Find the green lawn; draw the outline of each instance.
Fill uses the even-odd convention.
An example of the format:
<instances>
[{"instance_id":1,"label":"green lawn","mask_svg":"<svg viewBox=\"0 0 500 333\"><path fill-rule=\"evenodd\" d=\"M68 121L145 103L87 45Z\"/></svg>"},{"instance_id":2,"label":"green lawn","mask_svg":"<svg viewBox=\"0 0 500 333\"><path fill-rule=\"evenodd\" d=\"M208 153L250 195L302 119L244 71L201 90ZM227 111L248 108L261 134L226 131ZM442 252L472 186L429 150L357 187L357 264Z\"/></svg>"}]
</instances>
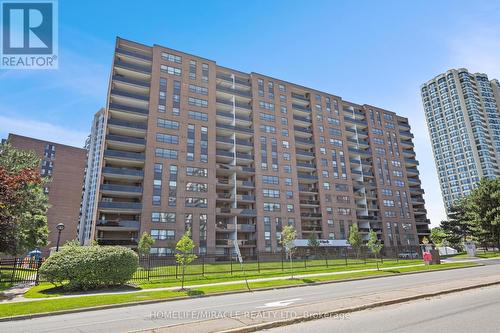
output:
<instances>
[{"instance_id":1,"label":"green lawn","mask_svg":"<svg viewBox=\"0 0 500 333\"><path fill-rule=\"evenodd\" d=\"M365 266L364 261L354 265L347 266L338 264L334 266L324 267L314 267L308 266L306 268L298 263L294 263L294 274L308 274L330 272L337 272L377 268L377 262L368 260ZM185 277L186 284L197 285L238 280L244 279L244 273L240 270L240 266L235 264L234 267L235 270L232 275L229 273L221 274L189 275ZM24 296L27 298L44 298L55 297L71 293L65 291L60 288L55 288L51 283L42 283L31 288ZM131 281L131 283L142 289L169 287L180 286L180 274L179 277L157 278L150 281ZM247 278L252 279L273 277L286 276L290 275L289 263L284 264L284 271L281 270L281 264L279 270L273 270L261 271L260 275L257 271L246 272ZM406 260L402 261L390 260L384 260L383 264L378 262L379 268L390 268L396 266L405 266L409 265L422 264L422 260ZM247 269L247 265L244 265L245 269Z\"/></svg>"},{"instance_id":2,"label":"green lawn","mask_svg":"<svg viewBox=\"0 0 500 333\"><path fill-rule=\"evenodd\" d=\"M481 258L493 258L500 257L500 252L491 252L481 251L477 251L476 256L476 257ZM460 258L468 258L468 254L466 253L460 253L458 254L453 256L449 256L447 257Z\"/></svg>"},{"instance_id":3,"label":"green lawn","mask_svg":"<svg viewBox=\"0 0 500 333\"><path fill-rule=\"evenodd\" d=\"M177 298L185 296L192 296L207 295L215 293L234 291L245 291L246 287L244 283L239 284L218 286L211 286L201 287L188 291L181 292L177 291L154 291L140 292L129 294L120 294L93 296L84 296L71 298L51 299L46 299L29 302L8 303L0 304L0 317L7 317L19 315L40 313L82 308L103 305L113 304L130 303L148 300ZM371 276L389 275L412 272L431 270L437 270L455 267L463 267L477 265L474 263L451 263L427 267L422 266L393 269L389 267L382 271L354 272L329 276L312 277L304 279L285 280L258 282L250 283L252 289L292 285L309 284L313 283Z\"/></svg>"}]
</instances>

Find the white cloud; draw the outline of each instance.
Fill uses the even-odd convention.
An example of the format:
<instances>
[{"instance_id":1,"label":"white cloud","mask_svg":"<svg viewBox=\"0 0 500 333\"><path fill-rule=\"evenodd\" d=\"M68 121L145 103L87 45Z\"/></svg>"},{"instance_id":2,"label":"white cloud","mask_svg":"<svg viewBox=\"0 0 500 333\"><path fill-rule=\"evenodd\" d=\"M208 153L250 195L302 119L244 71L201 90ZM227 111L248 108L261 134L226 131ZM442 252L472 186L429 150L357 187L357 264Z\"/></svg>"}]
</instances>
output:
<instances>
[{"instance_id":1,"label":"white cloud","mask_svg":"<svg viewBox=\"0 0 500 333\"><path fill-rule=\"evenodd\" d=\"M21 135L68 145L79 147L83 147L88 133L81 132L58 126L44 122L20 118L7 117L0 115L0 137L6 138L9 133Z\"/></svg>"}]
</instances>

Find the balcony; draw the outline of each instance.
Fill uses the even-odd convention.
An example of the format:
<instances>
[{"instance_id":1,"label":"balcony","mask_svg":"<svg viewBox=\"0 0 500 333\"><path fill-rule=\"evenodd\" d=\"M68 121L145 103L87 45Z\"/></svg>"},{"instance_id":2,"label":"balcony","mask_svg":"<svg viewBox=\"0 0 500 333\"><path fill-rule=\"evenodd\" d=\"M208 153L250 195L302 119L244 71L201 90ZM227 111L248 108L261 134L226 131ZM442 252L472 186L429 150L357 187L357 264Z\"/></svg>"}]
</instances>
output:
<instances>
[{"instance_id":1,"label":"balcony","mask_svg":"<svg viewBox=\"0 0 500 333\"><path fill-rule=\"evenodd\" d=\"M301 192L313 194L317 194L318 193L318 189L314 187L310 186L299 185L299 191Z\"/></svg>"},{"instance_id":2,"label":"balcony","mask_svg":"<svg viewBox=\"0 0 500 333\"><path fill-rule=\"evenodd\" d=\"M134 202L116 202L102 201L100 202L99 203L99 209L101 212L116 213L122 213L126 212L131 213L140 213L142 209L142 203Z\"/></svg>"},{"instance_id":3,"label":"balcony","mask_svg":"<svg viewBox=\"0 0 500 333\"><path fill-rule=\"evenodd\" d=\"M408 165L412 165L414 166L419 165L419 162L412 158L404 158L404 160Z\"/></svg>"},{"instance_id":4,"label":"balcony","mask_svg":"<svg viewBox=\"0 0 500 333\"><path fill-rule=\"evenodd\" d=\"M298 178L303 179L312 180L317 181L317 176L308 174L299 173L297 174Z\"/></svg>"},{"instance_id":5,"label":"balcony","mask_svg":"<svg viewBox=\"0 0 500 333\"><path fill-rule=\"evenodd\" d=\"M368 132L364 130L357 129L351 128L347 128L347 127L345 128L347 132L354 133L358 135L358 136L362 136L364 137L368 136Z\"/></svg>"},{"instance_id":6,"label":"balcony","mask_svg":"<svg viewBox=\"0 0 500 333\"><path fill-rule=\"evenodd\" d=\"M345 116L344 115L344 119L347 123L348 122L363 126L363 127L367 127L368 125L366 121L367 120L359 120L351 117Z\"/></svg>"},{"instance_id":7,"label":"balcony","mask_svg":"<svg viewBox=\"0 0 500 333\"><path fill-rule=\"evenodd\" d=\"M371 152L370 149L365 150L353 148L354 147L348 147L348 151L353 153L367 156L371 156Z\"/></svg>"},{"instance_id":8,"label":"balcony","mask_svg":"<svg viewBox=\"0 0 500 333\"><path fill-rule=\"evenodd\" d=\"M321 203L317 200L300 200L300 202L299 202L301 206L319 206L320 204Z\"/></svg>"},{"instance_id":9,"label":"balcony","mask_svg":"<svg viewBox=\"0 0 500 333\"><path fill-rule=\"evenodd\" d=\"M297 155L309 156L314 157L314 153L313 152L299 149L295 149L297 150L295 151Z\"/></svg>"},{"instance_id":10,"label":"balcony","mask_svg":"<svg viewBox=\"0 0 500 333\"><path fill-rule=\"evenodd\" d=\"M231 223L226 224L218 225L216 227L218 232L222 232L226 231L229 232L233 232L236 230L239 232L248 232L252 233L256 231L256 226L252 224L239 224L235 225Z\"/></svg>"},{"instance_id":11,"label":"balcony","mask_svg":"<svg viewBox=\"0 0 500 333\"><path fill-rule=\"evenodd\" d=\"M128 50L127 50L119 47L115 49L115 53L130 56L136 58L147 61L152 61L152 55L148 55L134 51Z\"/></svg>"},{"instance_id":12,"label":"balcony","mask_svg":"<svg viewBox=\"0 0 500 333\"><path fill-rule=\"evenodd\" d=\"M135 238L122 239L108 238L97 238L97 243L100 245L112 245L131 246L137 246L137 239Z\"/></svg>"},{"instance_id":13,"label":"balcony","mask_svg":"<svg viewBox=\"0 0 500 333\"><path fill-rule=\"evenodd\" d=\"M216 126L217 128L229 130L229 133L234 132L238 132L249 133L253 134L253 129L230 125L217 123Z\"/></svg>"},{"instance_id":14,"label":"balcony","mask_svg":"<svg viewBox=\"0 0 500 333\"><path fill-rule=\"evenodd\" d=\"M121 97L130 98L144 101L149 102L149 96L141 94L124 91L116 88L111 90L111 95Z\"/></svg>"},{"instance_id":15,"label":"balcony","mask_svg":"<svg viewBox=\"0 0 500 333\"><path fill-rule=\"evenodd\" d=\"M102 171L104 178L115 179L139 180L144 177L144 171L140 170L123 168L107 167L103 167Z\"/></svg>"},{"instance_id":16,"label":"balcony","mask_svg":"<svg viewBox=\"0 0 500 333\"><path fill-rule=\"evenodd\" d=\"M145 154L141 153L138 153L121 151L106 149L104 153L104 157L129 160L140 161L144 162L145 158Z\"/></svg>"},{"instance_id":17,"label":"balcony","mask_svg":"<svg viewBox=\"0 0 500 333\"><path fill-rule=\"evenodd\" d=\"M296 162L296 165L298 169L301 168L314 169L317 167L312 163Z\"/></svg>"},{"instance_id":18,"label":"balcony","mask_svg":"<svg viewBox=\"0 0 500 333\"><path fill-rule=\"evenodd\" d=\"M216 115L222 117L223 117L227 120L233 120L233 118L237 120L240 120L244 122L250 123L252 122L252 118L251 117L238 114L234 114L230 112L222 111L216 111Z\"/></svg>"},{"instance_id":19,"label":"balcony","mask_svg":"<svg viewBox=\"0 0 500 333\"><path fill-rule=\"evenodd\" d=\"M309 98L308 97L301 94L295 93L296 92L291 92L291 96L292 98L300 100L305 102L309 102Z\"/></svg>"},{"instance_id":20,"label":"balcony","mask_svg":"<svg viewBox=\"0 0 500 333\"><path fill-rule=\"evenodd\" d=\"M146 66L128 63L120 60L118 60L114 62L115 67L124 69L132 71L150 75L151 73L151 68L150 66Z\"/></svg>"},{"instance_id":21,"label":"balcony","mask_svg":"<svg viewBox=\"0 0 500 333\"><path fill-rule=\"evenodd\" d=\"M307 114L311 113L311 109L308 107L297 104L292 104L292 109L300 112L307 113Z\"/></svg>"},{"instance_id":22,"label":"balcony","mask_svg":"<svg viewBox=\"0 0 500 333\"><path fill-rule=\"evenodd\" d=\"M106 138L108 144L108 148L113 149L121 149L125 150L130 149L136 149L141 150L145 148L146 143L146 139L125 136L108 134Z\"/></svg>"},{"instance_id":23,"label":"balcony","mask_svg":"<svg viewBox=\"0 0 500 333\"><path fill-rule=\"evenodd\" d=\"M102 194L114 196L133 197L141 196L142 194L142 187L138 186L127 185L107 184L102 184L100 188Z\"/></svg>"},{"instance_id":24,"label":"balcony","mask_svg":"<svg viewBox=\"0 0 500 333\"><path fill-rule=\"evenodd\" d=\"M150 86L150 82L145 80L134 79L121 75L114 75L112 78L113 81L115 81L132 85L137 86L144 88L149 88Z\"/></svg>"},{"instance_id":25,"label":"balcony","mask_svg":"<svg viewBox=\"0 0 500 333\"><path fill-rule=\"evenodd\" d=\"M301 212L300 217L301 215L301 219L313 219L317 220L317 219L321 220L322 218L322 214L320 213L307 213Z\"/></svg>"},{"instance_id":26,"label":"balcony","mask_svg":"<svg viewBox=\"0 0 500 333\"><path fill-rule=\"evenodd\" d=\"M111 134L123 135L128 136L126 135L135 136L142 136L146 134L147 127L147 123L140 123L121 120L120 119L110 118L107 123L109 128L113 133Z\"/></svg>"},{"instance_id":27,"label":"balcony","mask_svg":"<svg viewBox=\"0 0 500 333\"><path fill-rule=\"evenodd\" d=\"M247 87L249 87L251 86L249 81L245 79L234 76L234 82L232 76L224 73L217 73L216 76L217 79L224 81L228 83L233 83Z\"/></svg>"},{"instance_id":28,"label":"balcony","mask_svg":"<svg viewBox=\"0 0 500 333\"><path fill-rule=\"evenodd\" d=\"M224 215L229 216L243 216L254 217L257 215L257 211L255 209L239 208L216 208L216 214L224 216Z\"/></svg>"},{"instance_id":29,"label":"balcony","mask_svg":"<svg viewBox=\"0 0 500 333\"><path fill-rule=\"evenodd\" d=\"M407 131L399 131L401 137L408 138L413 138L414 136L411 132Z\"/></svg>"},{"instance_id":30,"label":"balcony","mask_svg":"<svg viewBox=\"0 0 500 333\"><path fill-rule=\"evenodd\" d=\"M229 94L247 98L250 99L251 97L252 96L250 91L245 91L222 86L223 85L218 84L217 86L216 84L216 91L219 92L223 92Z\"/></svg>"},{"instance_id":31,"label":"balcony","mask_svg":"<svg viewBox=\"0 0 500 333\"><path fill-rule=\"evenodd\" d=\"M99 220L96 222L96 226L97 230L112 231L138 231L140 228L140 221L136 220Z\"/></svg>"},{"instance_id":32,"label":"balcony","mask_svg":"<svg viewBox=\"0 0 500 333\"><path fill-rule=\"evenodd\" d=\"M113 115L113 112L118 112L131 113L135 115L143 116L147 116L149 114L149 110L145 108L144 109L142 108L127 106L117 103L110 103L109 106L110 111Z\"/></svg>"},{"instance_id":33,"label":"balcony","mask_svg":"<svg viewBox=\"0 0 500 333\"><path fill-rule=\"evenodd\" d=\"M252 109L250 104L247 103L235 102L234 105L236 108L240 108L248 110L250 110ZM219 98L216 98L216 103L217 103L228 106L233 107L233 103L232 101Z\"/></svg>"}]
</instances>

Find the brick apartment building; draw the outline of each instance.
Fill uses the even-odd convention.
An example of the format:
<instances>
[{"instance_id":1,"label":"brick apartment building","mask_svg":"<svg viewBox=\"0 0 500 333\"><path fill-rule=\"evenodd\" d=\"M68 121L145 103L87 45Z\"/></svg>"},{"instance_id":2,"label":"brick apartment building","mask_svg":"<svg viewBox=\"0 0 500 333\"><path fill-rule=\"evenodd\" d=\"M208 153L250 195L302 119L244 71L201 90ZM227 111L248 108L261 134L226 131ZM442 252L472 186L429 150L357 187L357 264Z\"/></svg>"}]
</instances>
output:
<instances>
[{"instance_id":1,"label":"brick apartment building","mask_svg":"<svg viewBox=\"0 0 500 333\"><path fill-rule=\"evenodd\" d=\"M375 230L385 245L416 245L429 231L420 179L408 120L390 111L365 104L361 105L346 101L338 96L256 73L245 73L220 66L214 61L156 45L152 47L117 38L105 113L102 149L98 149L100 165L94 176L99 180L90 237L102 244L117 244L135 247L142 231L150 233L156 240L152 254L169 253L172 241L177 239L190 227L199 253L228 255L236 240L243 254L279 251L282 226L295 225L300 239L307 239L312 233L334 244L347 238L350 225L356 223L366 240L369 230Z\"/></svg>"},{"instance_id":2,"label":"brick apartment building","mask_svg":"<svg viewBox=\"0 0 500 333\"><path fill-rule=\"evenodd\" d=\"M55 247L57 242L58 232L56 228L56 224L63 223L65 227L61 234L61 245L67 241L77 239L77 230L82 192L82 188L86 157L87 151L83 149L14 134L9 134L8 139L12 146L19 149L34 151L41 158L40 172L43 177L50 177L50 181L46 184L44 190L48 195L50 207L48 210L49 245L41 249L44 256L49 254L51 247Z\"/></svg>"}]
</instances>

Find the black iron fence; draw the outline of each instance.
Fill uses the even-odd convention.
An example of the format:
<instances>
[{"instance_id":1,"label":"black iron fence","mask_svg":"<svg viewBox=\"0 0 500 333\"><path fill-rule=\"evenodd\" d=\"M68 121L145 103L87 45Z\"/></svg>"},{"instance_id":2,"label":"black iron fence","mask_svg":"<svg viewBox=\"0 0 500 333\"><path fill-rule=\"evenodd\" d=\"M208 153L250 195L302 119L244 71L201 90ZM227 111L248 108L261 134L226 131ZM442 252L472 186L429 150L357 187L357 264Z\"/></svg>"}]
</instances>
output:
<instances>
[{"instance_id":1,"label":"black iron fence","mask_svg":"<svg viewBox=\"0 0 500 333\"><path fill-rule=\"evenodd\" d=\"M356 249L349 247L339 247L297 248L293 256L293 266L296 271L312 271L322 269L346 267L352 267L369 264L381 263L389 261L400 261L423 258L420 246L402 246L398 247L383 247L379 255L375 256L367 247ZM185 276L198 277L226 277L241 274L242 268L237 257L230 253L225 256L210 254L199 255L185 270ZM179 279L182 273L174 255L145 255L139 257L139 268L130 280L134 282L163 279ZM43 260L25 258L23 259L0 259L0 283L45 282L39 275L39 269ZM278 253L257 253L253 255L243 255L244 271L250 275L262 274L266 272L270 274L289 271L289 258L285 252Z\"/></svg>"}]
</instances>

